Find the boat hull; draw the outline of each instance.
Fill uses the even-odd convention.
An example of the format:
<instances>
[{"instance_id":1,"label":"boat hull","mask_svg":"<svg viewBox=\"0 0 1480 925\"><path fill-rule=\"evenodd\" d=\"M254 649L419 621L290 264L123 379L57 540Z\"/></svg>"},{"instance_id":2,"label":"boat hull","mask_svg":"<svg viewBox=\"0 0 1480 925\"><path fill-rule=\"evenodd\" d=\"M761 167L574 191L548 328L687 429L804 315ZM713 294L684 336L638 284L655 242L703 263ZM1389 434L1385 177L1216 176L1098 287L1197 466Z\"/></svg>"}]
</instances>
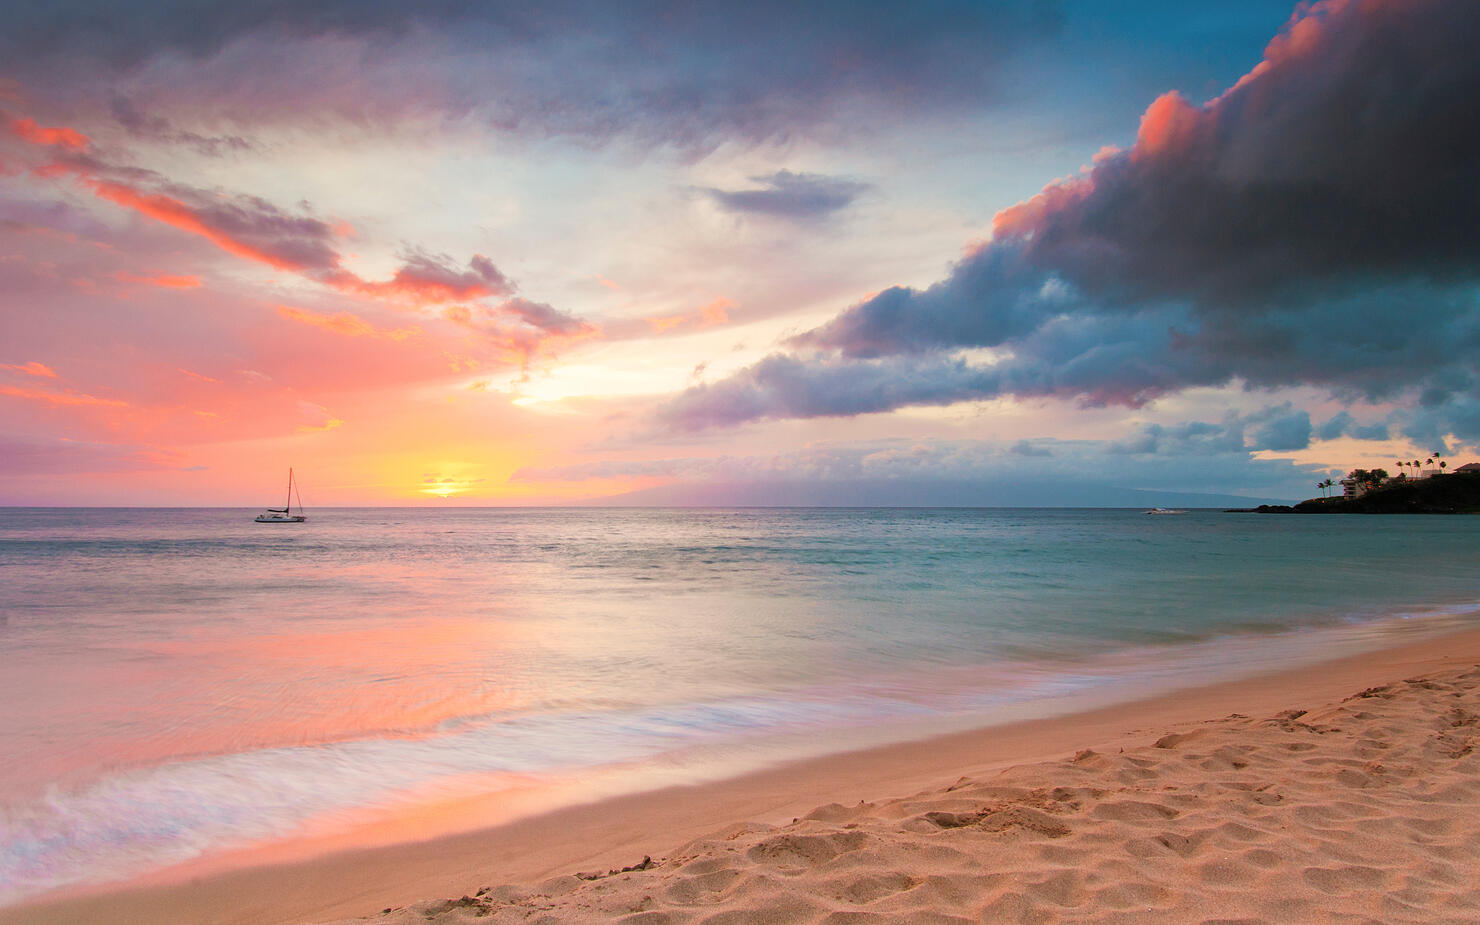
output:
<instances>
[{"instance_id":1,"label":"boat hull","mask_svg":"<svg viewBox=\"0 0 1480 925\"><path fill-rule=\"evenodd\" d=\"M254 520L258 523L300 523L306 521L306 516L302 515L292 515L288 516L274 515L258 515Z\"/></svg>"}]
</instances>

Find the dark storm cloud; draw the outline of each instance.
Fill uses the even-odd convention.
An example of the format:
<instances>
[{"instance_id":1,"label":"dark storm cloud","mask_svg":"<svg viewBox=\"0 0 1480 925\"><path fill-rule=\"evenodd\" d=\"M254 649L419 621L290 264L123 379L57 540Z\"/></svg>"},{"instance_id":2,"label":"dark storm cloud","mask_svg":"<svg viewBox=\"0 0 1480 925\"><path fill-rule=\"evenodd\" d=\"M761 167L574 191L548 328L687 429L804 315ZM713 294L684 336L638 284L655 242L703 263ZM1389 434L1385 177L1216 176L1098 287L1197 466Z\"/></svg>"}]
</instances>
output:
<instances>
[{"instance_id":1,"label":"dark storm cloud","mask_svg":"<svg viewBox=\"0 0 1480 925\"><path fill-rule=\"evenodd\" d=\"M997 378L993 372L975 369L963 362L928 360L900 357L866 361L838 361L823 359L812 362L780 354L772 355L726 379L690 388L669 402L662 411L666 420L681 429L694 430L706 427L731 425L759 419L788 417L845 416L886 411L908 404L945 404L996 390Z\"/></svg>"},{"instance_id":2,"label":"dark storm cloud","mask_svg":"<svg viewBox=\"0 0 1480 925\"><path fill-rule=\"evenodd\" d=\"M1229 415L1222 424L1196 421L1167 425L1154 423L1141 426L1134 435L1107 445L1106 452L1121 455L1209 455L1244 451L1243 426L1236 415Z\"/></svg>"},{"instance_id":3,"label":"dark storm cloud","mask_svg":"<svg viewBox=\"0 0 1480 925\"><path fill-rule=\"evenodd\" d=\"M1350 399L1389 400L1418 391L1427 426L1480 438L1480 422L1465 411L1476 394L1475 358L1480 339L1480 92L1480 8L1467 0L1336 0L1308 7L1270 44L1263 62L1222 97L1199 107L1168 93L1148 107L1133 148L1101 154L1093 168L997 215L993 241L962 260L947 278L925 290L892 287L791 341L797 355L770 358L726 381L689 390L662 411L670 422L686 428L767 417L846 413L826 397L832 384L908 358L915 388L893 390L900 404L1013 394L1069 396L1090 404L1137 405L1182 388L1240 380L1255 388L1318 384ZM1271 447L1299 444L1299 422L1288 421L1266 433ZM993 361L964 369L952 353L965 348L994 348Z\"/></svg>"},{"instance_id":4,"label":"dark storm cloud","mask_svg":"<svg viewBox=\"0 0 1480 925\"><path fill-rule=\"evenodd\" d=\"M1055 0L887 0L865 4L836 0L799 4L774 0L734 4L725 0L658 0L617 4L588 0L559 0L538 4L432 0L416 4L383 0L252 0L228 5L181 0L122 5L91 0L60 0L54 3L26 3L9 13L0 44L0 76L16 76L39 92L61 81L79 86L109 76L137 76L156 66L183 66L216 99L234 99L236 115L292 117L311 99L317 112L336 103L354 117L394 110L475 112L504 127L598 136L633 134L694 143L714 132L762 138L806 129L847 102L865 101L890 108L976 107L993 95L1001 61L1034 38L1055 32L1060 17ZM312 79L342 64L346 88ZM154 88L166 96L190 97L197 85Z\"/></svg>"},{"instance_id":5,"label":"dark storm cloud","mask_svg":"<svg viewBox=\"0 0 1480 925\"><path fill-rule=\"evenodd\" d=\"M1340 411L1316 429L1316 438L1322 440L1332 440L1346 436L1363 440L1387 440L1390 436L1390 429L1385 422L1376 422L1364 425L1359 423L1348 411Z\"/></svg>"},{"instance_id":6,"label":"dark storm cloud","mask_svg":"<svg viewBox=\"0 0 1480 925\"><path fill-rule=\"evenodd\" d=\"M858 196L869 188L868 184L852 179L782 170L770 175L750 178L759 188L736 190L709 188L702 190L727 211L775 216L793 219L813 219L825 217L850 205Z\"/></svg>"},{"instance_id":7,"label":"dark storm cloud","mask_svg":"<svg viewBox=\"0 0 1480 925\"><path fill-rule=\"evenodd\" d=\"M1220 422L1190 421L1169 425L1154 423L1141 425L1130 437L1106 444L1106 452L1114 454L1191 456L1224 454L1263 450L1288 452L1307 448L1313 439L1328 440L1346 436L1369 440L1386 440L1388 436L1386 424L1361 425L1347 411L1340 412L1318 429L1312 426L1308 411L1294 408L1289 402L1263 408L1247 415L1228 411Z\"/></svg>"},{"instance_id":8,"label":"dark storm cloud","mask_svg":"<svg viewBox=\"0 0 1480 925\"><path fill-rule=\"evenodd\" d=\"M1310 444L1313 430L1309 415L1306 411L1290 411L1280 414L1260 424L1253 434L1252 450L1293 451L1307 448Z\"/></svg>"},{"instance_id":9,"label":"dark storm cloud","mask_svg":"<svg viewBox=\"0 0 1480 925\"><path fill-rule=\"evenodd\" d=\"M1066 275L1091 296L1120 302L1183 297L1205 307L1243 311L1271 300L1305 301L1314 286L1353 289L1389 276L1474 280L1477 273L1480 129L1480 10L1465 0L1425 0L1409 3L1365 1L1322 5L1271 44L1263 64L1224 97L1204 107L1193 107L1176 94L1165 95L1148 108L1132 151L1102 160L1087 179L1003 213L996 221L999 236L1024 241L1028 264Z\"/></svg>"}]
</instances>

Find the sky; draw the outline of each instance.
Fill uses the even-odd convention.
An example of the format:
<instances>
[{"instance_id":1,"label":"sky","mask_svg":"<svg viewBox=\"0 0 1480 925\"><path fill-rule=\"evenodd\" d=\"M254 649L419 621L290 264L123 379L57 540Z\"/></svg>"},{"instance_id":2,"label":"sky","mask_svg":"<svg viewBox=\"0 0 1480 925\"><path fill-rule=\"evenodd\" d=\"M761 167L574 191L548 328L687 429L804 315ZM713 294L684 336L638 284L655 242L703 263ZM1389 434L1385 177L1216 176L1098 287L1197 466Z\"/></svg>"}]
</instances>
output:
<instances>
[{"instance_id":1,"label":"sky","mask_svg":"<svg viewBox=\"0 0 1480 925\"><path fill-rule=\"evenodd\" d=\"M472 0L245 2L22 0L0 34L0 505L275 505L293 466L307 506L442 504L1117 504L1312 497L1323 478L1433 455L1470 462L1480 438L1480 7L1471 0L1341 0L1215 3L1000 0L476 3Z\"/></svg>"}]
</instances>

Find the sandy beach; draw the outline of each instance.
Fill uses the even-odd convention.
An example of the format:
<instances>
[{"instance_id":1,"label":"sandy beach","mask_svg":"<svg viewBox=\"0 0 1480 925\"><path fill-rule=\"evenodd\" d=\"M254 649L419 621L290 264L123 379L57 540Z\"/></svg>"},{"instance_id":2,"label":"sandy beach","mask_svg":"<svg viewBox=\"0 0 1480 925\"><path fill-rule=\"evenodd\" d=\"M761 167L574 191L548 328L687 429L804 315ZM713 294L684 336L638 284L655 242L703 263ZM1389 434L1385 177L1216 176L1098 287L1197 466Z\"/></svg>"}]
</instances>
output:
<instances>
[{"instance_id":1,"label":"sandy beach","mask_svg":"<svg viewBox=\"0 0 1480 925\"><path fill-rule=\"evenodd\" d=\"M1480 631L1464 631L1302 669L1206 687L1105 709L789 764L728 781L614 798L464 835L199 876L57 899L0 911L0 922L589 922L1116 921L1473 921L1480 916L1480 819L1472 813L1480 794Z\"/></svg>"}]
</instances>

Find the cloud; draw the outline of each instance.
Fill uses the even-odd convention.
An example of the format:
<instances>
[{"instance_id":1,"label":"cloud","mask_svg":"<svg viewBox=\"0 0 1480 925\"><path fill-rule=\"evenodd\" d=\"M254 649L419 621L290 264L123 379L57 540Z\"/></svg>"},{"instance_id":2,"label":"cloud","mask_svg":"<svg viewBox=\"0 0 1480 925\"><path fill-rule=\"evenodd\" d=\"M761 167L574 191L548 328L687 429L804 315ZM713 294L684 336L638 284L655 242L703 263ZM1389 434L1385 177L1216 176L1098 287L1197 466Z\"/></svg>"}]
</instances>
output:
<instances>
[{"instance_id":1,"label":"cloud","mask_svg":"<svg viewBox=\"0 0 1480 925\"><path fill-rule=\"evenodd\" d=\"M1228 413L1221 423L1191 421L1168 425L1153 423L1141 425L1134 434L1124 439L1109 443L1106 448L1107 453L1126 455L1208 456L1244 452L1246 448L1244 431L1246 423L1236 413Z\"/></svg>"},{"instance_id":2,"label":"cloud","mask_svg":"<svg viewBox=\"0 0 1480 925\"><path fill-rule=\"evenodd\" d=\"M644 319L655 334L662 334L677 328L688 330L707 328L729 323L729 310L736 307L734 302L724 297L720 297L692 312L663 316L648 317Z\"/></svg>"},{"instance_id":3,"label":"cloud","mask_svg":"<svg viewBox=\"0 0 1480 925\"><path fill-rule=\"evenodd\" d=\"M1250 388L1319 385L1349 399L1392 400L1418 393L1425 423L1414 427L1480 438L1480 419L1469 411L1480 390L1474 359L1480 344L1480 131L1473 100L1480 99L1480 18L1466 0L1328 0L1300 8L1254 69L1226 93L1198 107L1171 93L1149 105L1132 148L1103 150L1086 170L997 215L992 240L961 259L947 278L925 289L889 288L789 341L790 353L773 355L721 382L692 387L659 410L668 425L691 429L770 418L844 414L1006 395L1071 397L1089 405L1138 406L1184 388L1241 382ZM1299 421L1266 424L1269 443L1291 446L1301 440Z\"/></svg>"},{"instance_id":4,"label":"cloud","mask_svg":"<svg viewBox=\"0 0 1480 925\"><path fill-rule=\"evenodd\" d=\"M202 284L197 276L183 275L156 274L151 276L144 276L122 271L118 271L112 275L119 281L162 288L199 288Z\"/></svg>"},{"instance_id":5,"label":"cloud","mask_svg":"<svg viewBox=\"0 0 1480 925\"><path fill-rule=\"evenodd\" d=\"M10 476L128 472L178 468L179 456L166 451L134 445L120 445L54 438L0 437L0 472Z\"/></svg>"},{"instance_id":6,"label":"cloud","mask_svg":"<svg viewBox=\"0 0 1480 925\"><path fill-rule=\"evenodd\" d=\"M379 337L394 340L403 340L418 331L414 328L402 329L382 329L349 312L321 313L285 305L279 305L275 308L279 315L288 320L315 327L348 337Z\"/></svg>"},{"instance_id":7,"label":"cloud","mask_svg":"<svg viewBox=\"0 0 1480 925\"><path fill-rule=\"evenodd\" d=\"M0 395L57 406L86 406L125 407L129 404L122 400L105 398L69 389L59 391L4 385L0 385Z\"/></svg>"},{"instance_id":8,"label":"cloud","mask_svg":"<svg viewBox=\"0 0 1480 925\"><path fill-rule=\"evenodd\" d=\"M116 121L133 137L190 147L200 154L211 157L219 157L229 152L242 152L251 150L252 145L240 136L232 135L209 136L177 128L167 119L161 116L147 115L138 109L126 96L114 96L110 102L110 110Z\"/></svg>"},{"instance_id":9,"label":"cloud","mask_svg":"<svg viewBox=\"0 0 1480 925\"><path fill-rule=\"evenodd\" d=\"M36 377L56 379L57 375L53 369L37 361L29 361L22 364L0 364L0 368Z\"/></svg>"},{"instance_id":10,"label":"cloud","mask_svg":"<svg viewBox=\"0 0 1480 925\"><path fill-rule=\"evenodd\" d=\"M963 361L939 361L902 357L855 361L821 358L809 362L794 356L775 353L725 379L693 386L663 405L658 414L667 424L686 431L770 418L844 416L887 411L910 404L947 404L996 390L994 372L971 367Z\"/></svg>"},{"instance_id":11,"label":"cloud","mask_svg":"<svg viewBox=\"0 0 1480 925\"><path fill-rule=\"evenodd\" d=\"M587 322L574 316L555 309L548 304L535 302L520 298L506 300L499 307L502 312L519 320L532 327L548 333L568 337L586 336L595 333L595 328Z\"/></svg>"},{"instance_id":12,"label":"cloud","mask_svg":"<svg viewBox=\"0 0 1480 925\"><path fill-rule=\"evenodd\" d=\"M333 416L326 407L310 401L300 400L297 404L298 416L301 422L296 429L297 433L308 433L325 431L334 429L342 425L344 421Z\"/></svg>"},{"instance_id":13,"label":"cloud","mask_svg":"<svg viewBox=\"0 0 1480 925\"><path fill-rule=\"evenodd\" d=\"M816 130L833 121L856 131L858 114L925 108L949 111L977 108L995 95L1002 61L1058 27L1057 3L1040 0L885 0L866 6L830 0L800 6L779 0L735 4L718 0L642 0L617 7L591 0L557 0L536 4L486 4L447 0L410 4L374 0L308 0L292 4L249 2L226 8L174 0L126 8L96 0L59 0L11 10L0 44L10 75L58 95L102 82L149 88L174 99L234 99L238 118L265 121L336 110L347 117L423 115L429 111L479 118L504 130L603 138L615 135L706 146L719 134L758 139Z\"/></svg>"},{"instance_id":14,"label":"cloud","mask_svg":"<svg viewBox=\"0 0 1480 925\"><path fill-rule=\"evenodd\" d=\"M366 281L346 271L338 270L326 275L325 280L340 289L386 299L403 301L418 305L432 305L474 300L490 296L510 295L516 287L485 255L475 255L469 262L466 270L458 270L451 265L452 258L446 255L434 255L419 251L412 251L403 256L403 264L390 280L381 282Z\"/></svg>"},{"instance_id":15,"label":"cloud","mask_svg":"<svg viewBox=\"0 0 1480 925\"><path fill-rule=\"evenodd\" d=\"M43 152L46 158L33 169L39 176L70 178L97 197L203 239L237 258L295 274L333 290L409 309L444 308L443 318L486 331L486 339L510 361L525 365L531 357L560 342L595 335L596 326L550 305L512 296L517 287L486 255L476 254L462 268L449 256L411 247L402 249L401 264L388 280L368 280L346 267L338 247L342 227L313 215L305 203L296 211L287 211L260 197L191 186L169 180L155 171L117 163L99 156L85 139L81 151L15 130L12 119L10 135ZM131 282L184 286L195 277L143 277L122 273L116 277ZM319 324L345 334L356 329L350 314ZM315 323L306 316L292 316L292 320ZM492 307L482 302L490 299L502 300Z\"/></svg>"},{"instance_id":16,"label":"cloud","mask_svg":"<svg viewBox=\"0 0 1480 925\"><path fill-rule=\"evenodd\" d=\"M232 255L280 270L296 272L339 290L418 304L437 304L511 294L514 286L487 257L475 254L464 271L452 267L450 258L411 248L402 255L402 265L388 281L367 281L341 266L342 258L335 247L339 234L336 225L308 214L288 212L260 197L195 187L171 181L155 171L114 163L91 152L85 136L78 148L16 127L23 120L10 120L11 135L36 146L64 148L33 171L42 176L69 176L100 198L132 210L148 218L204 238ZM71 129L51 128L46 133L65 133Z\"/></svg>"},{"instance_id":17,"label":"cloud","mask_svg":"<svg viewBox=\"0 0 1480 925\"><path fill-rule=\"evenodd\" d=\"M1028 457L1053 457L1053 451L1046 446L1033 443L1025 439L1017 442L1009 447L1007 452L1016 455Z\"/></svg>"},{"instance_id":18,"label":"cloud","mask_svg":"<svg viewBox=\"0 0 1480 925\"><path fill-rule=\"evenodd\" d=\"M10 132L20 138L33 144L79 150L86 148L90 142L86 135L70 128L41 126L31 117L12 117L0 110L0 120L5 121Z\"/></svg>"},{"instance_id":19,"label":"cloud","mask_svg":"<svg viewBox=\"0 0 1480 925\"><path fill-rule=\"evenodd\" d=\"M681 503L732 503L880 503L880 498L903 504L1117 504L1154 503L1154 499L1134 499L1135 491L1155 487L1168 492L1219 493L1290 498L1305 497L1311 478L1325 471L1283 460L1254 458L1244 446L1208 444L1175 452L1169 444L1153 456L1129 454L1107 441L1035 439L1023 453L1024 442L1007 445L988 440L890 439L864 442L814 445L787 453L634 460L601 460L568 466L525 468L511 478L517 482L656 481L673 486L694 486L693 491L654 495Z\"/></svg>"},{"instance_id":20,"label":"cloud","mask_svg":"<svg viewBox=\"0 0 1480 925\"><path fill-rule=\"evenodd\" d=\"M800 220L812 220L826 217L850 205L870 185L851 179L782 170L770 175L750 177L751 181L761 185L758 189L730 190L703 188L704 192L724 209L731 212L763 215Z\"/></svg>"},{"instance_id":21,"label":"cloud","mask_svg":"<svg viewBox=\"0 0 1480 925\"><path fill-rule=\"evenodd\" d=\"M1171 455L1208 455L1260 451L1290 452L1307 448L1313 440L1330 440L1346 437L1362 440L1388 440L1389 432L1386 423L1359 424L1349 412L1342 411L1318 428L1313 427L1309 413L1285 403L1265 407L1244 416L1232 411L1226 413L1220 422L1188 421L1170 425L1155 423L1142 424L1131 436L1107 444L1107 452L1125 455L1148 454Z\"/></svg>"},{"instance_id":22,"label":"cloud","mask_svg":"<svg viewBox=\"0 0 1480 925\"><path fill-rule=\"evenodd\" d=\"M601 332L595 325L547 305L520 298L512 298L493 306L452 305L442 310L441 317L474 332L484 346L498 354L501 360L518 365L527 372L530 364L536 357L562 345L598 336Z\"/></svg>"},{"instance_id":23,"label":"cloud","mask_svg":"<svg viewBox=\"0 0 1480 925\"><path fill-rule=\"evenodd\" d=\"M1317 440L1331 440L1346 437L1362 440L1388 440L1390 436L1389 424L1380 421L1365 425L1358 423L1349 412L1344 410L1334 415L1316 430Z\"/></svg>"},{"instance_id":24,"label":"cloud","mask_svg":"<svg viewBox=\"0 0 1480 925\"><path fill-rule=\"evenodd\" d=\"M1255 448L1273 451L1293 451L1307 448L1311 443L1312 427L1309 415L1306 411L1291 411L1275 416L1264 422L1256 429L1253 438Z\"/></svg>"},{"instance_id":25,"label":"cloud","mask_svg":"<svg viewBox=\"0 0 1480 925\"><path fill-rule=\"evenodd\" d=\"M77 171L83 184L101 198L132 210L144 216L201 237L232 255L282 270L304 273L334 271L340 258L330 244L334 233L326 222L310 217L286 213L264 200L253 196L226 197L176 184L165 184L163 190L151 190L89 171L87 162L76 161L58 166Z\"/></svg>"}]
</instances>

